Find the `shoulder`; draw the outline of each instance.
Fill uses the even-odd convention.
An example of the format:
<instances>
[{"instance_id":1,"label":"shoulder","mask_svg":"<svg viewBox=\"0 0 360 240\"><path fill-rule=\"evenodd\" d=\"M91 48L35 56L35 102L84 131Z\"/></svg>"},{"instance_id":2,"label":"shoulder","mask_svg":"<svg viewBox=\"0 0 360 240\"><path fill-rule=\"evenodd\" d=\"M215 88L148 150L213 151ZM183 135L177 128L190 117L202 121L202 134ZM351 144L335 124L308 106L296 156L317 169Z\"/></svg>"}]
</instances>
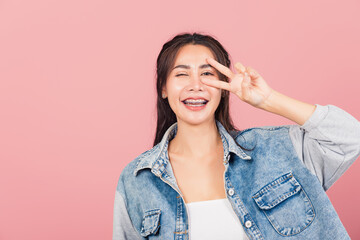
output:
<instances>
[{"instance_id":1,"label":"shoulder","mask_svg":"<svg viewBox=\"0 0 360 240\"><path fill-rule=\"evenodd\" d=\"M120 189L119 188L125 185L132 184L135 179L137 171L143 168L150 167L152 166L152 160L158 156L159 152L159 144L158 144L153 147L143 152L136 157L125 165L125 166L121 171L118 181L118 190Z\"/></svg>"},{"instance_id":2,"label":"shoulder","mask_svg":"<svg viewBox=\"0 0 360 240\"><path fill-rule=\"evenodd\" d=\"M235 131L234 134L236 138L240 136L250 135L253 134L268 135L277 134L283 132L288 132L290 127L294 125L275 125L273 126L260 126L243 129L244 130Z\"/></svg>"},{"instance_id":3,"label":"shoulder","mask_svg":"<svg viewBox=\"0 0 360 240\"><path fill-rule=\"evenodd\" d=\"M273 126L259 126L248 128L242 130L234 131L232 134L237 143L244 147L249 148L256 145L260 142L277 141L288 141L289 131L292 125L275 125Z\"/></svg>"}]
</instances>

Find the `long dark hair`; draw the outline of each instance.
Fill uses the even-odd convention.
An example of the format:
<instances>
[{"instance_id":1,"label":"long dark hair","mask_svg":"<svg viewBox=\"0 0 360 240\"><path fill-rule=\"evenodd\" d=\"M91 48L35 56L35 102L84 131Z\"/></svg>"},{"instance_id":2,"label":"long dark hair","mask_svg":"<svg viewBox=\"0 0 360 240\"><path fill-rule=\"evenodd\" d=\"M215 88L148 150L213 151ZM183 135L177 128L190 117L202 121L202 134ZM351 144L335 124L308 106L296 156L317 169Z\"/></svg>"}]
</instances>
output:
<instances>
[{"instance_id":1,"label":"long dark hair","mask_svg":"<svg viewBox=\"0 0 360 240\"><path fill-rule=\"evenodd\" d=\"M159 143L168 128L177 121L176 116L169 105L168 98L164 99L162 97L162 90L166 83L167 78L172 67L175 61L175 57L180 48L187 44L202 45L210 49L218 62L225 66L230 67L231 63L228 52L224 48L213 36L200 34L201 33L180 33L164 44L157 58L156 78L157 80L156 84L157 92L157 126L153 146ZM219 121L230 134L239 131L234 125L229 112L229 92L222 89L222 96L218 107L215 112L215 119ZM229 82L229 78L216 70L220 80L227 82ZM242 149L249 150L249 149L244 148L238 144ZM233 137L235 135L229 134Z\"/></svg>"}]
</instances>

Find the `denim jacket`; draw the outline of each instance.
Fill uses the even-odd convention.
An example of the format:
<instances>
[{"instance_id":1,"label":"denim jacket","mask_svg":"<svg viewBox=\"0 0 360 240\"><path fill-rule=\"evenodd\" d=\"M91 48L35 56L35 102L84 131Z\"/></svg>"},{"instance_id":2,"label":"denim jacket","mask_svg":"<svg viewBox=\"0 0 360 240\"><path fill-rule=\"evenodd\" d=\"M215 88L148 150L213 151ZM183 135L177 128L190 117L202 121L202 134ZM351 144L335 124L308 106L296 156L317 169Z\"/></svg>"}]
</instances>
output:
<instances>
[{"instance_id":1,"label":"denim jacket","mask_svg":"<svg viewBox=\"0 0 360 240\"><path fill-rule=\"evenodd\" d=\"M224 152L223 156L225 189L230 202L249 239L286 239L290 240L301 239L350 239L325 191L341 176L360 155L360 122L347 112L333 105L316 105L316 109L307 121L302 125L262 126L229 133L217 119L216 124L222 139ZM113 240L126 239L140 239L185 240L189 239L188 212L181 192L176 182L168 156L168 143L177 133L177 123L173 123L165 133L160 143L141 154L125 166L119 177L115 195L113 222ZM252 151L242 150L235 142L244 147Z\"/></svg>"}]
</instances>

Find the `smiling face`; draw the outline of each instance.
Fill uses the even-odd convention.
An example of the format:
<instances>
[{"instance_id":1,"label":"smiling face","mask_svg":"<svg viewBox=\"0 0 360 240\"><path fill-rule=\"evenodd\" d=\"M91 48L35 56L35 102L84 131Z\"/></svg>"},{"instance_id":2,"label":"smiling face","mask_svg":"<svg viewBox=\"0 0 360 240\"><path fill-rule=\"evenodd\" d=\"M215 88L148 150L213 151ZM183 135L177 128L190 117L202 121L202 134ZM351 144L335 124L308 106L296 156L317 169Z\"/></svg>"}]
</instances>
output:
<instances>
[{"instance_id":1,"label":"smiling face","mask_svg":"<svg viewBox=\"0 0 360 240\"><path fill-rule=\"evenodd\" d=\"M215 116L214 114L221 100L221 89L216 88L206 85L200 81L201 78L214 79L220 79L215 69L205 61L207 57L215 58L210 49L202 45L195 45L189 44L180 48L177 54L173 67L170 71L165 85L162 91L168 99L169 105L177 117L177 121L184 121L190 124L199 124L206 121L213 120Z\"/></svg>"}]
</instances>

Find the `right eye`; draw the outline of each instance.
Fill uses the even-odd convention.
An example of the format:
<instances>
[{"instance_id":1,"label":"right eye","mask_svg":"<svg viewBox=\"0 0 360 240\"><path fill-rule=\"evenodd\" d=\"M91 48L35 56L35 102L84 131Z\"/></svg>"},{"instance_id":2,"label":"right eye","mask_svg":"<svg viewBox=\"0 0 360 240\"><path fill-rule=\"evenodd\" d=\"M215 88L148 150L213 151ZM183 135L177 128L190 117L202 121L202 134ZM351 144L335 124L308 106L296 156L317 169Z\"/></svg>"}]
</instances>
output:
<instances>
[{"instance_id":1,"label":"right eye","mask_svg":"<svg viewBox=\"0 0 360 240\"><path fill-rule=\"evenodd\" d=\"M181 76L186 76L186 74L179 74L175 75L176 77Z\"/></svg>"}]
</instances>

